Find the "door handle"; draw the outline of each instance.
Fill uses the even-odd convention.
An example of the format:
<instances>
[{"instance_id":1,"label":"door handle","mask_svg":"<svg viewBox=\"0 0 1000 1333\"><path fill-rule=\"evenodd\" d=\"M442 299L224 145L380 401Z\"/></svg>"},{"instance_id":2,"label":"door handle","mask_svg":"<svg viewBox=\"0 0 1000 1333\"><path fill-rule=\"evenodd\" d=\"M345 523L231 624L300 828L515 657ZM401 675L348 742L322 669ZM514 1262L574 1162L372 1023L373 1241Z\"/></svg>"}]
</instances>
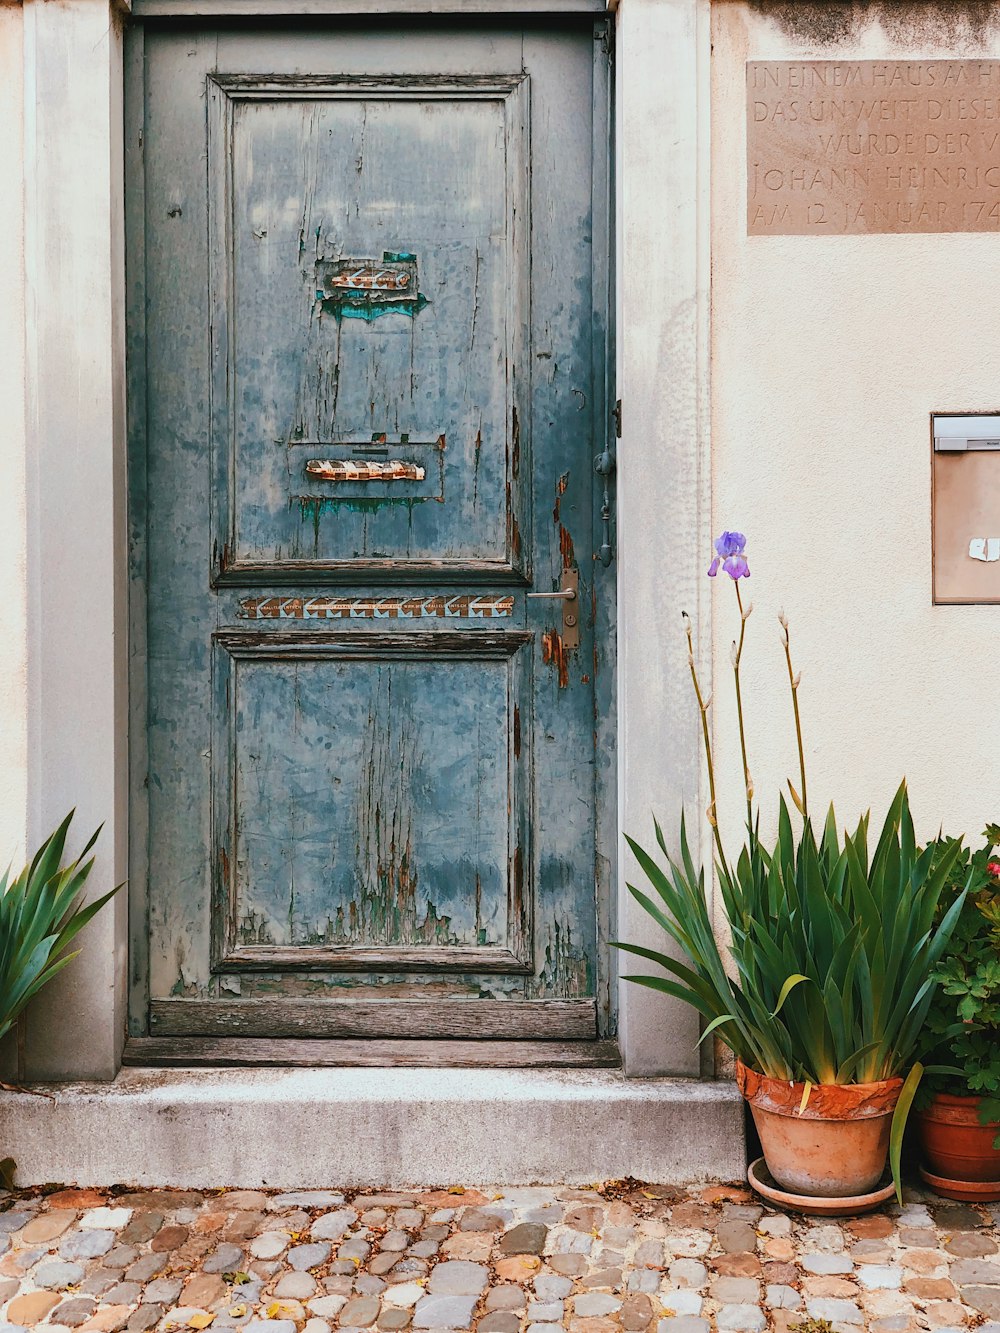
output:
<instances>
[{"instance_id":1,"label":"door handle","mask_svg":"<svg viewBox=\"0 0 1000 1333\"><path fill-rule=\"evenodd\" d=\"M546 599L575 600L577 596L575 589L571 588L567 588L556 591L546 592L527 593L526 597L530 599Z\"/></svg>"},{"instance_id":2,"label":"door handle","mask_svg":"<svg viewBox=\"0 0 1000 1333\"><path fill-rule=\"evenodd\" d=\"M526 593L526 599L555 600L563 602L562 627L562 644L564 649L578 648L580 640L578 611L574 604L577 600L579 579L578 570L570 568L563 570L559 591Z\"/></svg>"}]
</instances>

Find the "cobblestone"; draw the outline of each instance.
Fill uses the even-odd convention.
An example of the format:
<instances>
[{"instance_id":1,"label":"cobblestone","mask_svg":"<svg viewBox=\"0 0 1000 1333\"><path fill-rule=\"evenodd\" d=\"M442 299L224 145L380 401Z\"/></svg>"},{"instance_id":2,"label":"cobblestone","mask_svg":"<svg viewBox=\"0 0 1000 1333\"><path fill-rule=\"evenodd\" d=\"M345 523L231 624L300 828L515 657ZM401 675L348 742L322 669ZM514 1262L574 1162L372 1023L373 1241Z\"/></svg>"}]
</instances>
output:
<instances>
[{"instance_id":1,"label":"cobblestone","mask_svg":"<svg viewBox=\"0 0 1000 1333\"><path fill-rule=\"evenodd\" d=\"M686 1192L620 1181L611 1187L388 1192L355 1197L339 1191L153 1191L73 1190L0 1196L0 1293L0 1332L160 1333L213 1327L261 1333L394 1333L477 1329L485 1333L791 1333L804 1318L828 1320L833 1333L1000 1333L1000 1210L948 1203L911 1190L904 1208L830 1223L764 1209L739 1185Z\"/></svg>"}]
</instances>

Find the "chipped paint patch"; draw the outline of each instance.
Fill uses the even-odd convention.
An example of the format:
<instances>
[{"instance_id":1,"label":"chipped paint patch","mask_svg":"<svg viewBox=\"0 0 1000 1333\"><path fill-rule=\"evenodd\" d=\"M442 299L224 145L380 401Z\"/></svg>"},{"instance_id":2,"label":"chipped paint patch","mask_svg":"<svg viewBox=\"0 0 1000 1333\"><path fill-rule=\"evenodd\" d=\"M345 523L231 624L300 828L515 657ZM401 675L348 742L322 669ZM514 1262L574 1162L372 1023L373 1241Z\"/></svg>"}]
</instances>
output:
<instances>
[{"instance_id":1,"label":"chipped paint patch","mask_svg":"<svg viewBox=\"0 0 1000 1333\"><path fill-rule=\"evenodd\" d=\"M333 261L321 260L316 264L320 285L316 290L316 300L338 318L348 317L361 318L370 321L385 313L402 313L412 317L429 303L427 298L418 291L417 261L415 255L409 252L384 251L381 261L371 258L341 258Z\"/></svg>"},{"instance_id":2,"label":"chipped paint patch","mask_svg":"<svg viewBox=\"0 0 1000 1333\"><path fill-rule=\"evenodd\" d=\"M571 922L556 919L548 922L544 929L544 957L537 976L528 983L525 994L533 998L573 998L593 993L593 968L582 947L574 938Z\"/></svg>"},{"instance_id":3,"label":"chipped paint patch","mask_svg":"<svg viewBox=\"0 0 1000 1333\"><path fill-rule=\"evenodd\" d=\"M575 553L572 539L567 529L561 523L559 526L559 537L560 551L563 568L566 570L572 569L575 564Z\"/></svg>"},{"instance_id":4,"label":"chipped paint patch","mask_svg":"<svg viewBox=\"0 0 1000 1333\"><path fill-rule=\"evenodd\" d=\"M426 598L387 597L377 598L368 597L354 598L319 596L310 598L294 597L247 598L241 601L237 614L242 619L337 619L419 619L426 618L449 619L458 618L482 619L505 618L513 614L514 596L487 596L463 594L454 596L437 596Z\"/></svg>"},{"instance_id":5,"label":"chipped paint patch","mask_svg":"<svg viewBox=\"0 0 1000 1333\"><path fill-rule=\"evenodd\" d=\"M555 666L558 674L559 689L567 688L568 682L568 654L560 634L554 629L549 629L542 634L542 644L543 662L547 665Z\"/></svg>"},{"instance_id":6,"label":"chipped paint patch","mask_svg":"<svg viewBox=\"0 0 1000 1333\"><path fill-rule=\"evenodd\" d=\"M558 525L560 521L561 501L567 489L569 480L569 472L564 472L558 479L556 483L555 494L555 501L553 511L553 522Z\"/></svg>"}]
</instances>

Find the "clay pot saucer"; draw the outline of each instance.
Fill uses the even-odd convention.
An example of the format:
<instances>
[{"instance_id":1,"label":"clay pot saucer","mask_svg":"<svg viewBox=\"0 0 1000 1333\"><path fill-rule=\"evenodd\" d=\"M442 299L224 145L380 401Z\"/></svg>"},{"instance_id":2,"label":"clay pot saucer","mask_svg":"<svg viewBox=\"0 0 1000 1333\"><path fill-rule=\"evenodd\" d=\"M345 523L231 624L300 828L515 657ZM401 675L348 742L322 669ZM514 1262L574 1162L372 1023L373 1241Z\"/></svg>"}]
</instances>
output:
<instances>
[{"instance_id":1,"label":"clay pot saucer","mask_svg":"<svg viewBox=\"0 0 1000 1333\"><path fill-rule=\"evenodd\" d=\"M974 1181L956 1180L934 1174L920 1166L920 1176L936 1193L946 1198L971 1202L991 1202L1000 1201L1000 1181Z\"/></svg>"},{"instance_id":2,"label":"clay pot saucer","mask_svg":"<svg viewBox=\"0 0 1000 1333\"><path fill-rule=\"evenodd\" d=\"M852 1216L870 1212L894 1197L894 1187L891 1181L875 1190L866 1194L838 1198L802 1195L787 1192L779 1188L765 1165L764 1157L760 1157L750 1164L747 1175L749 1183L755 1191L768 1201L782 1207L813 1216Z\"/></svg>"}]
</instances>

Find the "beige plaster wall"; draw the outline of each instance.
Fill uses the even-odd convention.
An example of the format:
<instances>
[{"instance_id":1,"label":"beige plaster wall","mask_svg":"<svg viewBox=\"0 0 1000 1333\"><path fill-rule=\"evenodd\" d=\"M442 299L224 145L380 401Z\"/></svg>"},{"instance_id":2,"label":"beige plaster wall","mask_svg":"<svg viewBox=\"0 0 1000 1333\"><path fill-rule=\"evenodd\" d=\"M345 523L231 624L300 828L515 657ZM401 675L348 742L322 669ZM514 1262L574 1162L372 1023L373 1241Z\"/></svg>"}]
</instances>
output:
<instances>
[{"instance_id":1,"label":"beige plaster wall","mask_svg":"<svg viewBox=\"0 0 1000 1333\"><path fill-rule=\"evenodd\" d=\"M3 587L0 596L0 869L24 856L27 773L26 736L27 732L25 520L25 482L23 148L23 23L21 6L0 4L0 234L3 239L3 259L0 263L0 578Z\"/></svg>"},{"instance_id":2,"label":"beige plaster wall","mask_svg":"<svg viewBox=\"0 0 1000 1333\"><path fill-rule=\"evenodd\" d=\"M997 694L1000 607L932 606L929 415L933 410L997 410L1000 405L1000 235L883 235L836 237L746 237L745 60L752 59L923 59L1000 54L999 8L961 3L782 4L720 0L713 4L712 141L712 343L713 527L745 531L752 575L742 588L753 601L745 663L745 699L753 775L766 820L772 823L779 786L798 769L776 614L783 605L790 620L796 666L803 670L801 697L813 811L833 799L843 822L870 806L879 818L902 775L909 781L919 832L980 833L987 819L1000 819L1000 709ZM731 581L720 578L714 593L715 736L726 775L719 792L723 826L738 839L742 806L729 644L738 627Z\"/></svg>"}]
</instances>

